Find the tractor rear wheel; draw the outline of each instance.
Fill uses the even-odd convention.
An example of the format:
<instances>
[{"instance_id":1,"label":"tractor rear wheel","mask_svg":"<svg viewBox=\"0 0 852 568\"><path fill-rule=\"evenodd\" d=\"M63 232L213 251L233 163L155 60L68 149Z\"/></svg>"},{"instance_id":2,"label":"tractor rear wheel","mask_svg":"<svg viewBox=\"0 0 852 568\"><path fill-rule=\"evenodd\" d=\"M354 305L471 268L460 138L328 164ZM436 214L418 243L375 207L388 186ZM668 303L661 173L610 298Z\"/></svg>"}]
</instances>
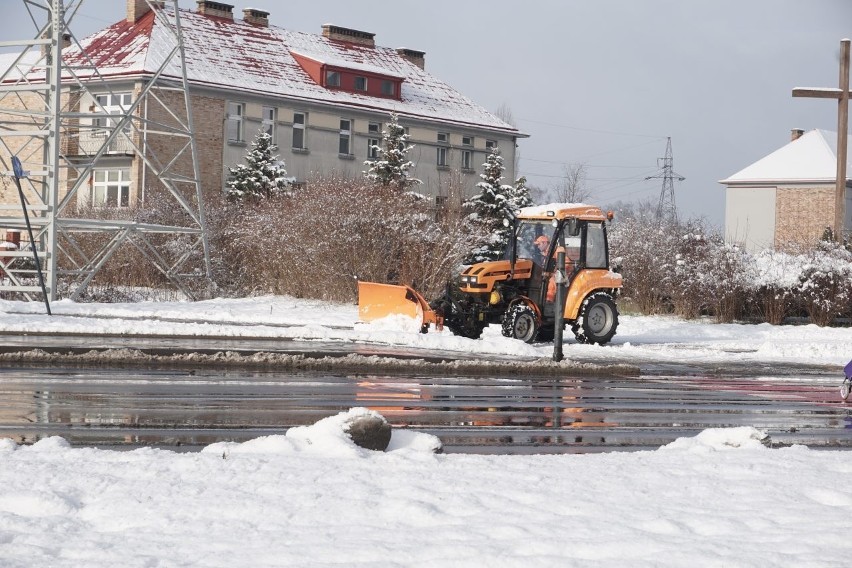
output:
<instances>
[{"instance_id":1,"label":"tractor rear wheel","mask_svg":"<svg viewBox=\"0 0 852 568\"><path fill-rule=\"evenodd\" d=\"M618 324L618 311L615 303L611 296L604 292L598 292L590 295L585 299L581 307L580 316L576 323L571 327L579 343L596 344L603 345L610 341L615 334Z\"/></svg>"},{"instance_id":2,"label":"tractor rear wheel","mask_svg":"<svg viewBox=\"0 0 852 568\"><path fill-rule=\"evenodd\" d=\"M539 324L535 313L531 307L522 303L512 305L503 317L502 332L504 336L518 339L527 343L531 343L535 340L539 330Z\"/></svg>"}]
</instances>

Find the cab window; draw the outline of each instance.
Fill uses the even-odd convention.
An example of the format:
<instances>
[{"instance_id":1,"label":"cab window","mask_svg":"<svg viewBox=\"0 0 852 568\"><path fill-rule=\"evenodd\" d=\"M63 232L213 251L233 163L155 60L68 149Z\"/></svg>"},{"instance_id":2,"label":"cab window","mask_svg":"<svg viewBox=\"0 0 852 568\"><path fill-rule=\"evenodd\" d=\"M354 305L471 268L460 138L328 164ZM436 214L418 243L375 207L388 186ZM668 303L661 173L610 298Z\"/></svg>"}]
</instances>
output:
<instances>
[{"instance_id":1,"label":"cab window","mask_svg":"<svg viewBox=\"0 0 852 568\"><path fill-rule=\"evenodd\" d=\"M585 266L588 268L596 268L607 269L607 256L605 232L603 223L588 223L586 235L586 262Z\"/></svg>"}]
</instances>

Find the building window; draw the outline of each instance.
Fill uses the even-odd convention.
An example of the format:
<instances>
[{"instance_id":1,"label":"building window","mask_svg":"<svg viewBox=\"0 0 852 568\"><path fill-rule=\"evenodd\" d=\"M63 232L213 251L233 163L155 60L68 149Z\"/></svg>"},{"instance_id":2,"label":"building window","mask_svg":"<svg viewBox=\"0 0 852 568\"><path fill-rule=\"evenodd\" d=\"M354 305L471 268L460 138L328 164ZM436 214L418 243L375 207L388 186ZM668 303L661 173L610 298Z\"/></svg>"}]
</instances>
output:
<instances>
[{"instance_id":1,"label":"building window","mask_svg":"<svg viewBox=\"0 0 852 568\"><path fill-rule=\"evenodd\" d=\"M91 189L91 200L90 202L93 207L129 207L130 177L130 168L123 168L121 169L99 169L94 171Z\"/></svg>"},{"instance_id":2,"label":"building window","mask_svg":"<svg viewBox=\"0 0 852 568\"><path fill-rule=\"evenodd\" d=\"M368 123L368 133L367 158L373 160L378 159L378 148L380 145L381 139L379 138L381 130L381 125L378 123Z\"/></svg>"},{"instance_id":3,"label":"building window","mask_svg":"<svg viewBox=\"0 0 852 568\"><path fill-rule=\"evenodd\" d=\"M326 87L340 87L340 73L336 71L326 71Z\"/></svg>"},{"instance_id":4,"label":"building window","mask_svg":"<svg viewBox=\"0 0 852 568\"><path fill-rule=\"evenodd\" d=\"M473 158L473 151L474 141L473 137L467 136L462 136L462 145L463 147L461 155L461 169L467 171L473 171L473 166L472 162Z\"/></svg>"},{"instance_id":5,"label":"building window","mask_svg":"<svg viewBox=\"0 0 852 568\"><path fill-rule=\"evenodd\" d=\"M437 167L447 167L447 148L441 147L437 147Z\"/></svg>"},{"instance_id":6,"label":"building window","mask_svg":"<svg viewBox=\"0 0 852 568\"><path fill-rule=\"evenodd\" d=\"M272 143L276 145L276 132L275 130L277 118L277 108L264 106L262 109L262 124L261 128L263 132L269 135L272 139Z\"/></svg>"},{"instance_id":7,"label":"building window","mask_svg":"<svg viewBox=\"0 0 852 568\"><path fill-rule=\"evenodd\" d=\"M96 95L95 99L99 106L103 108L103 111L96 106L93 110L98 113L105 112L112 115L124 115L126 111L130 106L132 101L130 93L117 93L111 94ZM93 119L93 125L102 128L114 127L119 121L121 117L115 118L98 117ZM108 135L106 130L97 131L103 136ZM129 130L129 126L125 130Z\"/></svg>"},{"instance_id":8,"label":"building window","mask_svg":"<svg viewBox=\"0 0 852 568\"><path fill-rule=\"evenodd\" d=\"M347 119L340 119L339 146L339 154L347 156L351 155L351 127L352 121Z\"/></svg>"},{"instance_id":9,"label":"building window","mask_svg":"<svg viewBox=\"0 0 852 568\"><path fill-rule=\"evenodd\" d=\"M302 150L306 148L305 139L306 113L295 112L293 119L292 148Z\"/></svg>"},{"instance_id":10,"label":"building window","mask_svg":"<svg viewBox=\"0 0 852 568\"><path fill-rule=\"evenodd\" d=\"M486 140L485 145L485 147L488 153L491 153L492 150L497 147L497 142L493 140Z\"/></svg>"},{"instance_id":11,"label":"building window","mask_svg":"<svg viewBox=\"0 0 852 568\"><path fill-rule=\"evenodd\" d=\"M362 91L367 92L367 78L362 76L355 76L354 87L356 91Z\"/></svg>"},{"instance_id":12,"label":"building window","mask_svg":"<svg viewBox=\"0 0 852 568\"><path fill-rule=\"evenodd\" d=\"M233 102L229 102L227 109L227 140L230 142L244 142L244 113L245 107L244 103Z\"/></svg>"},{"instance_id":13,"label":"building window","mask_svg":"<svg viewBox=\"0 0 852 568\"><path fill-rule=\"evenodd\" d=\"M395 86L393 81L387 80L383 80L381 83L381 94L387 96L395 96Z\"/></svg>"},{"instance_id":14,"label":"building window","mask_svg":"<svg viewBox=\"0 0 852 568\"><path fill-rule=\"evenodd\" d=\"M437 167L448 167L447 158L447 147L441 145L447 145L449 142L449 133L439 132L437 134L437 141L439 145L437 149Z\"/></svg>"}]
</instances>

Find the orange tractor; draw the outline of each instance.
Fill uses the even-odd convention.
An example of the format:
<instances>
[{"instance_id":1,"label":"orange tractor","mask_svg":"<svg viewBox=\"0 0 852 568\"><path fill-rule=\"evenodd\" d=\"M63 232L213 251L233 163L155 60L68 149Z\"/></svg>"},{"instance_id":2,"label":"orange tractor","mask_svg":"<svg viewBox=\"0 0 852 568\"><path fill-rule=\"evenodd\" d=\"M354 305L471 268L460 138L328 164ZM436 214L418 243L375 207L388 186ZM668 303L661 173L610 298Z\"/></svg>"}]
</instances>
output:
<instances>
[{"instance_id":1,"label":"orange tractor","mask_svg":"<svg viewBox=\"0 0 852 568\"><path fill-rule=\"evenodd\" d=\"M359 316L362 321L371 321L391 315L402 314L417 318L425 333L431 323L438 328L445 326L458 335L478 339L487 325L500 322L503 335L528 342L553 340L557 318L556 283L561 279L566 285L563 321L570 326L579 342L605 344L615 335L618 322L618 311L614 300L622 284L622 276L610 269L606 222L612 218L597 207L580 204L551 204L546 206L523 208L512 223L513 236L501 260L482 262L467 267L439 299L429 302L411 287L359 281ZM561 252L565 253L565 271L557 271L556 260Z\"/></svg>"}]
</instances>

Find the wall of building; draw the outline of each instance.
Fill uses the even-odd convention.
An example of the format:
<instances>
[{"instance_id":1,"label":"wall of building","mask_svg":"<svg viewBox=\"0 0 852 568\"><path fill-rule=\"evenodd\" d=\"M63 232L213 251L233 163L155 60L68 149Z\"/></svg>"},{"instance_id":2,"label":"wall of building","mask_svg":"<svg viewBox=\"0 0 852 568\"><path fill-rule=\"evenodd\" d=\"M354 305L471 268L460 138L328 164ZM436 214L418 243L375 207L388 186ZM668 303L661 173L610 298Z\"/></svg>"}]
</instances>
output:
<instances>
[{"instance_id":1,"label":"wall of building","mask_svg":"<svg viewBox=\"0 0 852 568\"><path fill-rule=\"evenodd\" d=\"M834 187L779 187L777 193L775 247L782 250L789 245L801 244L808 245L813 244L821 238L826 228L833 224L834 214Z\"/></svg>"},{"instance_id":2,"label":"wall of building","mask_svg":"<svg viewBox=\"0 0 852 568\"><path fill-rule=\"evenodd\" d=\"M245 107L243 143L225 141L222 156L223 184L229 167L241 163L261 125L261 111L264 106L271 106L277 109L277 120L275 126L275 139L289 176L303 182L317 175L337 175L349 178L360 178L369 167L363 163L368 159L368 139L377 137L368 130L369 123L379 123L383 129L389 120L389 113L349 109L331 109L326 106L262 99L239 95L220 99L226 109L228 101L242 103ZM495 144L500 148L506 170L504 176L506 184L514 181L515 141L513 137L480 130L441 125L402 118L399 124L409 128L409 143L414 146L408 158L415 163L411 176L425 182L415 190L433 198L446 194L448 184L453 183L462 185L467 196L474 195L487 154L486 141ZM306 113L305 141L306 149L292 149L294 112ZM340 126L341 119L351 120L350 154L342 157L339 152ZM437 149L441 145L447 149L447 167L439 167L437 161ZM462 153L465 149L472 151L471 169L462 171ZM438 131L449 134L449 144L438 143ZM462 137L473 137L473 147L462 146ZM226 127L223 123L223 138Z\"/></svg>"},{"instance_id":3,"label":"wall of building","mask_svg":"<svg viewBox=\"0 0 852 568\"><path fill-rule=\"evenodd\" d=\"M776 207L776 187L758 187L754 188L742 187L728 187L726 191L725 236L726 242L739 244L750 252L772 247L775 239L776 221L776 216L774 212Z\"/></svg>"}]
</instances>

